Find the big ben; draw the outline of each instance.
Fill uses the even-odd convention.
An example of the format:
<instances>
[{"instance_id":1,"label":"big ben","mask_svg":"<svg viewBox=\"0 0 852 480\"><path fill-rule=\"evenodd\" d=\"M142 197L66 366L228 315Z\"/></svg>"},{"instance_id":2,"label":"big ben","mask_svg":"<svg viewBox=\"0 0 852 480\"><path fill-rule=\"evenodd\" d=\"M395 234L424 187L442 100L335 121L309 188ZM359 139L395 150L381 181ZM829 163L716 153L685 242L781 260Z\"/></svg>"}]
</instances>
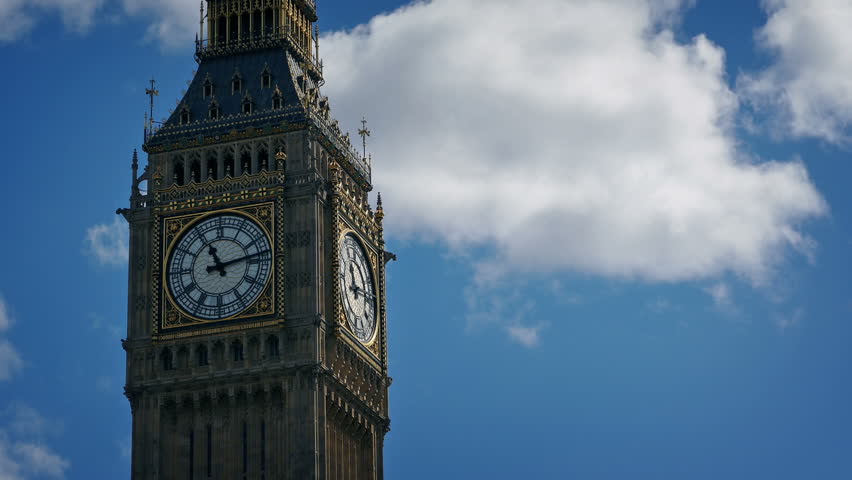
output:
<instances>
[{"instance_id":1,"label":"big ben","mask_svg":"<svg viewBox=\"0 0 852 480\"><path fill-rule=\"evenodd\" d=\"M130 207L120 210L130 225L129 281L125 392L132 411L132 479L137 480L220 479L224 480L383 479L383 440L389 429L385 266L394 256L385 251L381 196L374 210L370 205L371 161L358 151L332 118L328 99L320 93L324 75L318 55L315 0L207 0L196 48L197 71L183 98L163 125L147 127L144 146L149 165L140 173L135 153Z\"/></svg>"}]
</instances>

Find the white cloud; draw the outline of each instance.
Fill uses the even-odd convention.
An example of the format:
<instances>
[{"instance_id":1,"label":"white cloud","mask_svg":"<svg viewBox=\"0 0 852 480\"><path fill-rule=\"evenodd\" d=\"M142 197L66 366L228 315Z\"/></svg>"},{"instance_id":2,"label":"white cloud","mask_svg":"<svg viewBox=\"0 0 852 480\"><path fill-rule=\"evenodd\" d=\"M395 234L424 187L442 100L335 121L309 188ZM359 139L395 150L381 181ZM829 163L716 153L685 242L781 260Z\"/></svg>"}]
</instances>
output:
<instances>
[{"instance_id":1,"label":"white cloud","mask_svg":"<svg viewBox=\"0 0 852 480\"><path fill-rule=\"evenodd\" d=\"M352 31L331 33L322 39L327 87L337 117L352 126L366 113L372 124L375 183L383 195L391 235L439 239L456 250L482 246L494 254L479 261L477 279L484 285L509 273L577 271L603 276L666 282L708 278L732 271L758 284L767 280L789 249L808 253L813 244L801 228L803 222L826 213L827 207L801 162L758 161L739 152L732 127L738 111L738 98L727 86L723 51L702 35L681 44L664 25L679 13L680 2L538 0L518 9L516 1L436 0L418 3L376 18Z\"/></svg>"},{"instance_id":2,"label":"white cloud","mask_svg":"<svg viewBox=\"0 0 852 480\"><path fill-rule=\"evenodd\" d=\"M24 366L24 363L21 357L13 345L8 340L0 339L0 381L6 381L12 378L12 376Z\"/></svg>"},{"instance_id":3,"label":"white cloud","mask_svg":"<svg viewBox=\"0 0 852 480\"><path fill-rule=\"evenodd\" d=\"M495 326L504 330L512 340L528 348L532 348L538 346L540 342L540 332L549 325L546 321L531 325L530 317L534 316L535 302L518 289L513 289L504 285L499 286L491 285L485 287L474 285L467 288L465 292L467 311L466 318L468 332L481 328L494 328Z\"/></svg>"},{"instance_id":4,"label":"white cloud","mask_svg":"<svg viewBox=\"0 0 852 480\"><path fill-rule=\"evenodd\" d=\"M10 430L20 437L29 438L42 438L48 435L55 435L61 433L63 427L61 423L52 420L48 420L32 407L25 404L15 403L7 412L10 418L9 423Z\"/></svg>"},{"instance_id":5,"label":"white cloud","mask_svg":"<svg viewBox=\"0 0 852 480\"><path fill-rule=\"evenodd\" d=\"M0 0L0 43L7 43L15 41L30 32L42 16L59 14L67 29L83 34L99 22L117 22L123 17L140 17L151 22L147 31L146 40L159 42L165 49L191 46L198 29L199 2L192 0L122 0L118 1L96 0ZM114 9L104 12L110 6L120 4L118 10Z\"/></svg>"},{"instance_id":6,"label":"white cloud","mask_svg":"<svg viewBox=\"0 0 852 480\"><path fill-rule=\"evenodd\" d=\"M146 39L150 41L158 41L164 48L171 49L186 47L192 44L199 29L199 2L192 0L121 0L125 13L130 16L139 16L147 18L152 22L147 31Z\"/></svg>"},{"instance_id":7,"label":"white cloud","mask_svg":"<svg viewBox=\"0 0 852 480\"><path fill-rule=\"evenodd\" d=\"M506 328L507 332L513 340L528 348L532 348L538 346L540 339L540 333L544 325L532 326L511 325Z\"/></svg>"},{"instance_id":8,"label":"white cloud","mask_svg":"<svg viewBox=\"0 0 852 480\"><path fill-rule=\"evenodd\" d=\"M86 31L94 24L96 12L104 5L105 0L0 0L0 43L8 43L16 40L30 31L36 23L38 16L49 14L59 14L66 27L70 30L81 33Z\"/></svg>"},{"instance_id":9,"label":"white cloud","mask_svg":"<svg viewBox=\"0 0 852 480\"><path fill-rule=\"evenodd\" d=\"M70 467L70 462L55 452L43 439L45 434L55 432L55 427L50 426L40 414L29 406L18 404L9 410L11 414L11 423L8 429L4 425L0 425L0 480L26 480L45 477L62 478ZM35 421L30 425L23 425L28 421Z\"/></svg>"},{"instance_id":10,"label":"white cloud","mask_svg":"<svg viewBox=\"0 0 852 480\"><path fill-rule=\"evenodd\" d=\"M126 264L128 259L128 228L125 222L116 217L111 224L99 224L89 228L86 237L87 252L95 257L100 264L105 265L120 266Z\"/></svg>"},{"instance_id":11,"label":"white cloud","mask_svg":"<svg viewBox=\"0 0 852 480\"><path fill-rule=\"evenodd\" d=\"M799 137L816 137L835 143L849 143L852 124L852 57L848 53L848 47L852 42L852 4L847 0L763 0L769 21L758 31L757 38L760 45L774 55L774 63L762 72L741 75L738 82L739 89L758 112L768 113L769 118L777 119L773 126L778 132Z\"/></svg>"},{"instance_id":12,"label":"white cloud","mask_svg":"<svg viewBox=\"0 0 852 480\"><path fill-rule=\"evenodd\" d=\"M662 298L657 299L648 303L647 308L654 313L659 314L665 313L677 308L668 299Z\"/></svg>"},{"instance_id":13,"label":"white cloud","mask_svg":"<svg viewBox=\"0 0 852 480\"><path fill-rule=\"evenodd\" d=\"M711 296L717 309L725 311L733 311L735 308L732 297L731 291L729 285L723 282L719 282L704 289L705 292Z\"/></svg>"},{"instance_id":14,"label":"white cloud","mask_svg":"<svg viewBox=\"0 0 852 480\"><path fill-rule=\"evenodd\" d=\"M776 324L783 334L787 330L800 324L804 316L804 309L799 308L789 314L781 315L776 316Z\"/></svg>"},{"instance_id":15,"label":"white cloud","mask_svg":"<svg viewBox=\"0 0 852 480\"><path fill-rule=\"evenodd\" d=\"M24 362L15 348L7 339L0 338L0 381L7 381L19 370L24 367ZM2 295L0 295L0 333L4 333L11 327L14 322L10 315L8 306Z\"/></svg>"},{"instance_id":16,"label":"white cloud","mask_svg":"<svg viewBox=\"0 0 852 480\"><path fill-rule=\"evenodd\" d=\"M8 311L8 307L6 303L4 298L0 294L0 334L6 331L12 326L12 320Z\"/></svg>"},{"instance_id":17,"label":"white cloud","mask_svg":"<svg viewBox=\"0 0 852 480\"><path fill-rule=\"evenodd\" d=\"M23 467L23 469L37 476L42 475L57 478L62 478L65 472L70 466L70 462L55 453L46 445L33 443L16 443L13 449L14 454L18 457L18 461Z\"/></svg>"}]
</instances>

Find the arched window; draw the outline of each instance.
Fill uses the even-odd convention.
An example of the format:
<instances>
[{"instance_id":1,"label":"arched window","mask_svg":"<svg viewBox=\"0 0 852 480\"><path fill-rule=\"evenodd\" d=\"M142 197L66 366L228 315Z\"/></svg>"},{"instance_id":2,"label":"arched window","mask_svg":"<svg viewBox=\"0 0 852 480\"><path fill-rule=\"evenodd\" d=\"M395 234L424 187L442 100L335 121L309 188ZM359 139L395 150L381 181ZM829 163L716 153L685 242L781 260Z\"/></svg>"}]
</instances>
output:
<instances>
[{"instance_id":1,"label":"arched window","mask_svg":"<svg viewBox=\"0 0 852 480\"><path fill-rule=\"evenodd\" d=\"M276 85L275 91L272 96L272 108L276 110L283 108L283 97L281 92Z\"/></svg>"},{"instance_id":2,"label":"arched window","mask_svg":"<svg viewBox=\"0 0 852 480\"><path fill-rule=\"evenodd\" d=\"M224 44L226 40L227 22L227 17L223 16L218 19L216 30L216 44Z\"/></svg>"},{"instance_id":3,"label":"arched window","mask_svg":"<svg viewBox=\"0 0 852 480\"><path fill-rule=\"evenodd\" d=\"M264 69L261 75L261 88L271 88L272 84L272 75L267 64Z\"/></svg>"},{"instance_id":4,"label":"arched window","mask_svg":"<svg viewBox=\"0 0 852 480\"><path fill-rule=\"evenodd\" d=\"M251 114L253 109L253 105L250 99L247 98L243 100L242 105L242 113L248 115L246 114Z\"/></svg>"},{"instance_id":5,"label":"arched window","mask_svg":"<svg viewBox=\"0 0 852 480\"><path fill-rule=\"evenodd\" d=\"M221 110L218 102L214 99L211 103L209 109L209 118L212 120L218 120L221 116Z\"/></svg>"},{"instance_id":6,"label":"arched window","mask_svg":"<svg viewBox=\"0 0 852 480\"><path fill-rule=\"evenodd\" d=\"M188 367L189 359L189 353L187 347L181 347L177 353L177 369L184 369Z\"/></svg>"},{"instance_id":7,"label":"arched window","mask_svg":"<svg viewBox=\"0 0 852 480\"><path fill-rule=\"evenodd\" d=\"M249 174L253 173L251 170L251 155L248 151L244 151L241 156L241 162L242 172L245 174Z\"/></svg>"},{"instance_id":8,"label":"arched window","mask_svg":"<svg viewBox=\"0 0 852 480\"><path fill-rule=\"evenodd\" d=\"M180 124L182 125L186 125L190 123L191 121L191 116L190 111L188 107L184 106L181 110L180 115Z\"/></svg>"},{"instance_id":9,"label":"arched window","mask_svg":"<svg viewBox=\"0 0 852 480\"><path fill-rule=\"evenodd\" d=\"M261 149L258 154L258 159L261 171L269 171L269 166L268 162L269 158L268 152L265 149Z\"/></svg>"},{"instance_id":10,"label":"arched window","mask_svg":"<svg viewBox=\"0 0 852 480\"><path fill-rule=\"evenodd\" d=\"M199 345L196 350L196 362L198 366L205 366L209 365L208 351L206 345Z\"/></svg>"},{"instance_id":11,"label":"arched window","mask_svg":"<svg viewBox=\"0 0 852 480\"><path fill-rule=\"evenodd\" d=\"M265 30L264 33L268 35L275 33L274 22L274 16L272 8L267 8L264 12L264 26Z\"/></svg>"},{"instance_id":12,"label":"arched window","mask_svg":"<svg viewBox=\"0 0 852 480\"><path fill-rule=\"evenodd\" d=\"M213 360L216 366L220 366L224 363L225 355L225 349L224 345L221 341L217 341L214 345L213 350Z\"/></svg>"},{"instance_id":13,"label":"arched window","mask_svg":"<svg viewBox=\"0 0 852 480\"><path fill-rule=\"evenodd\" d=\"M173 355L170 349L166 348L161 352L161 363L163 370L168 371L174 370L174 366Z\"/></svg>"},{"instance_id":14,"label":"arched window","mask_svg":"<svg viewBox=\"0 0 852 480\"><path fill-rule=\"evenodd\" d=\"M229 40L230 43L235 43L238 39L238 17L235 13L230 16L229 27L230 31Z\"/></svg>"},{"instance_id":15,"label":"arched window","mask_svg":"<svg viewBox=\"0 0 852 480\"><path fill-rule=\"evenodd\" d=\"M240 21L241 25L240 26L241 40L245 41L250 38L250 16L248 12L244 12L240 17Z\"/></svg>"},{"instance_id":16,"label":"arched window","mask_svg":"<svg viewBox=\"0 0 852 480\"><path fill-rule=\"evenodd\" d=\"M229 177L234 175L234 168L235 164L233 154L229 152L225 155L224 164L225 170L224 175Z\"/></svg>"},{"instance_id":17,"label":"arched window","mask_svg":"<svg viewBox=\"0 0 852 480\"><path fill-rule=\"evenodd\" d=\"M259 10L257 10L252 13L252 38L256 38L260 36L261 32L262 12Z\"/></svg>"},{"instance_id":18,"label":"arched window","mask_svg":"<svg viewBox=\"0 0 852 480\"><path fill-rule=\"evenodd\" d=\"M217 159L215 155L209 155L208 158L208 163L207 161L208 167L207 178L215 180L218 179L218 164Z\"/></svg>"},{"instance_id":19,"label":"arched window","mask_svg":"<svg viewBox=\"0 0 852 480\"><path fill-rule=\"evenodd\" d=\"M203 85L203 96L204 98L208 98L213 97L214 93L214 86L209 76L209 74Z\"/></svg>"},{"instance_id":20,"label":"arched window","mask_svg":"<svg viewBox=\"0 0 852 480\"><path fill-rule=\"evenodd\" d=\"M175 164L173 171L173 183L177 185L184 185L185 183L183 162L179 162Z\"/></svg>"},{"instance_id":21,"label":"arched window","mask_svg":"<svg viewBox=\"0 0 852 480\"><path fill-rule=\"evenodd\" d=\"M191 165L190 170L190 182L199 182L201 177L201 170L200 165L198 160L194 160Z\"/></svg>"},{"instance_id":22,"label":"arched window","mask_svg":"<svg viewBox=\"0 0 852 480\"><path fill-rule=\"evenodd\" d=\"M244 361L244 354L242 342L235 340L231 345L231 357L233 361Z\"/></svg>"},{"instance_id":23,"label":"arched window","mask_svg":"<svg viewBox=\"0 0 852 480\"><path fill-rule=\"evenodd\" d=\"M232 94L234 94L242 92L242 77L239 73L235 73L233 77L232 78Z\"/></svg>"},{"instance_id":24,"label":"arched window","mask_svg":"<svg viewBox=\"0 0 852 480\"><path fill-rule=\"evenodd\" d=\"M270 335L266 341L266 354L268 358L276 358L280 356L279 348L278 337L274 335Z\"/></svg>"},{"instance_id":25,"label":"arched window","mask_svg":"<svg viewBox=\"0 0 852 480\"><path fill-rule=\"evenodd\" d=\"M260 353L260 342L257 337L252 337L248 343L248 358L250 362L255 362L259 359Z\"/></svg>"}]
</instances>

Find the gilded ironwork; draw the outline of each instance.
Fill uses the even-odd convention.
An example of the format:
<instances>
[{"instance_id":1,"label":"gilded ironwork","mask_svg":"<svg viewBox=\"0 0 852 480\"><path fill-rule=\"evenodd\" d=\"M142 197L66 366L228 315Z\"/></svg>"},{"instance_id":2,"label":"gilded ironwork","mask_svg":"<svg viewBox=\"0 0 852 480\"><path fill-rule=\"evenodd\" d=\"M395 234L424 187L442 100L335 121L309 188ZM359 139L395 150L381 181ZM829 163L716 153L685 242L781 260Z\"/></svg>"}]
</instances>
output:
<instances>
[{"instance_id":1,"label":"gilded ironwork","mask_svg":"<svg viewBox=\"0 0 852 480\"><path fill-rule=\"evenodd\" d=\"M215 323L236 321L274 315L276 311L275 279L277 268L273 265L270 272L270 278L259 296L251 305L232 316L218 320L211 320L198 317L182 310L168 288L162 288L163 294L161 309L161 320L155 331L160 332L167 332L174 329ZM271 245L275 245L275 203L268 203L240 206L208 212L203 212L163 217L162 222L165 234L162 240L162 265L166 264L182 234L194 225L208 217L229 213L246 216L256 222L262 229ZM165 287L167 273L164 269L158 283Z\"/></svg>"}]
</instances>

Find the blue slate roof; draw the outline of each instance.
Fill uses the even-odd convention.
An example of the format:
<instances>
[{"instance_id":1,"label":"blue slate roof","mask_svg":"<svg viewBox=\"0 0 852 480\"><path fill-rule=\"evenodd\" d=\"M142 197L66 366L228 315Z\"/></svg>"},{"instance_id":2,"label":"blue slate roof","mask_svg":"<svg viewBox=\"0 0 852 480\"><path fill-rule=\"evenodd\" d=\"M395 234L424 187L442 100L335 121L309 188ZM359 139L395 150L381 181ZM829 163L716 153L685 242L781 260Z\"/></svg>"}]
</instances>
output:
<instances>
[{"instance_id":1,"label":"blue slate roof","mask_svg":"<svg viewBox=\"0 0 852 480\"><path fill-rule=\"evenodd\" d=\"M148 146L175 142L185 138L196 138L200 135L209 136L249 127L261 128L268 125L279 125L284 121L291 123L305 122L305 114L301 100L304 94L298 81L303 74L296 60L282 48L272 48L264 50L242 53L238 55L219 56L202 60L185 95L166 122L147 142ZM215 101L221 112L220 119L210 120L209 115L211 106ZM242 90L232 93L232 81L235 75L241 76ZM252 113L244 115L242 106L245 99L251 99ZM270 87L262 87L262 76L265 71L271 75ZM273 109L273 97L278 92L282 101L281 109ZM313 80L304 75L303 86L310 89L315 86ZM181 114L186 110L190 115L190 123L181 125ZM206 97L204 86L209 81L213 86L213 95Z\"/></svg>"}]
</instances>

